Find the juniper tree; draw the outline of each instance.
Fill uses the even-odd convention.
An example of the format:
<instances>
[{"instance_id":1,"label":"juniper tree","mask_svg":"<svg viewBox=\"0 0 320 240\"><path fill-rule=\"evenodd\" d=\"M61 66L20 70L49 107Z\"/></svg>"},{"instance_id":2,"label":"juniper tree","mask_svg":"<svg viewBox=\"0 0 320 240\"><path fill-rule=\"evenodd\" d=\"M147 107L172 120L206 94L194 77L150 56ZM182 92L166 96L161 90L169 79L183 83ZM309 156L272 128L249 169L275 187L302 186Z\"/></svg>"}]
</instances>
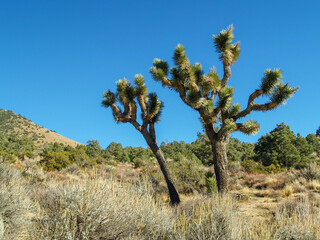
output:
<instances>
[{"instance_id":1,"label":"juniper tree","mask_svg":"<svg viewBox=\"0 0 320 240\"><path fill-rule=\"evenodd\" d=\"M129 123L133 125L143 136L156 158L160 166L160 168L164 176L169 192L171 204L179 204L180 200L179 195L176 189L173 179L171 175L164 156L158 145L155 130L155 123L159 122L161 113L164 104L160 101L155 93L146 93L148 92L143 75L136 75L134 79L135 86L131 85L127 79L119 80L117 83L117 90L116 94L109 90L104 93L103 101L102 102L103 106L111 108L116 122ZM140 104L142 123L137 122L137 103ZM117 100L123 107L123 112L116 104Z\"/></svg>"},{"instance_id":2,"label":"juniper tree","mask_svg":"<svg viewBox=\"0 0 320 240\"><path fill-rule=\"evenodd\" d=\"M231 75L231 65L237 61L240 55L240 43L231 43L234 37L233 32L233 27L231 26L225 30L222 30L219 35L213 37L215 47L220 56L223 66L223 75L221 79L213 66L209 73L204 74L200 63L196 63L192 65L186 55L185 49L182 44L178 44L174 52L174 58L175 66L169 70L168 62L158 59L154 59L150 72L155 80L162 82L162 85L174 90L179 93L180 97L185 104L199 112L200 118L203 123L204 130L210 141L213 154L213 163L219 192L223 193L228 191L228 183L227 156L226 147L230 138L230 133L240 131L246 134L255 134L260 128L259 124L255 121L251 120L244 122L239 122L239 120L254 111L265 111L274 109L283 103L297 91L297 88L291 88L288 84L284 84L281 80L282 74L280 69L266 69L262 81L258 89L253 92L249 97L247 105L242 111L239 104L233 104L233 99L234 89L227 85ZM254 103L259 96L265 96L269 97L269 101L263 104Z\"/></svg>"}]
</instances>

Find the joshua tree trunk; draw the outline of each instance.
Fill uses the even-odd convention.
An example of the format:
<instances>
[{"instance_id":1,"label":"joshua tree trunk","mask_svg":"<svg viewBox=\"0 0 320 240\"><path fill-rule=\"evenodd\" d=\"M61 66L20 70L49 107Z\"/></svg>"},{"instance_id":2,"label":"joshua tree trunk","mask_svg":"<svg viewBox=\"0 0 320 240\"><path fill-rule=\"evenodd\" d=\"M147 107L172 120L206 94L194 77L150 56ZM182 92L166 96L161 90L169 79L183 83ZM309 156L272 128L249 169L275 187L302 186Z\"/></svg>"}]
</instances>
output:
<instances>
[{"instance_id":1,"label":"joshua tree trunk","mask_svg":"<svg viewBox=\"0 0 320 240\"><path fill-rule=\"evenodd\" d=\"M228 171L227 150L227 145L228 145L230 137L228 133L227 135L222 137L217 134L214 130L212 124L206 124L205 126L205 130L208 137L210 141L213 154L213 160L214 170L216 177L217 185L219 193L227 193L228 191Z\"/></svg>"},{"instance_id":2,"label":"joshua tree trunk","mask_svg":"<svg viewBox=\"0 0 320 240\"><path fill-rule=\"evenodd\" d=\"M227 153L226 149L228 142L229 141L218 139L213 139L211 140L212 150L214 154L213 158L215 174L216 175L217 185L219 193L227 193L228 191L228 170Z\"/></svg>"},{"instance_id":3,"label":"joshua tree trunk","mask_svg":"<svg viewBox=\"0 0 320 240\"><path fill-rule=\"evenodd\" d=\"M179 204L180 200L179 195L176 189L173 179L171 175L164 156L162 152L156 143L156 139L153 138L146 129L142 131L142 133L147 143L156 157L157 160L160 166L160 168L163 174L169 191L170 201L172 205Z\"/></svg>"}]
</instances>

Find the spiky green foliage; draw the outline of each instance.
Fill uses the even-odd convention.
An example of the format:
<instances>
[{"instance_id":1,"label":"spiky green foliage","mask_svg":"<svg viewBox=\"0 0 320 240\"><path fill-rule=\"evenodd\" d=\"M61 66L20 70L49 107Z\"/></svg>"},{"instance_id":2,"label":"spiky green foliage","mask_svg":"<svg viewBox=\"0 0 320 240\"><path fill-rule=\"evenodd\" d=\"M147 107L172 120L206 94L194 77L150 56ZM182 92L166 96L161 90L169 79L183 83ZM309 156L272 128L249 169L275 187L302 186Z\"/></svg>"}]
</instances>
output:
<instances>
[{"instance_id":1,"label":"spiky green foliage","mask_svg":"<svg viewBox=\"0 0 320 240\"><path fill-rule=\"evenodd\" d=\"M224 122L226 131L229 133L231 133L235 131L236 131L237 127L236 123L231 119L226 119Z\"/></svg>"},{"instance_id":2,"label":"spiky green foliage","mask_svg":"<svg viewBox=\"0 0 320 240\"><path fill-rule=\"evenodd\" d=\"M169 70L168 63L160 59L156 59L158 58L154 59L153 63L155 67L162 70L165 76L166 75L168 74L168 68Z\"/></svg>"},{"instance_id":3,"label":"spiky green foliage","mask_svg":"<svg viewBox=\"0 0 320 240\"><path fill-rule=\"evenodd\" d=\"M232 43L230 49L233 55L233 59L232 63L235 63L238 59L240 55L240 44L238 41L237 43L233 45Z\"/></svg>"},{"instance_id":4,"label":"spiky green foliage","mask_svg":"<svg viewBox=\"0 0 320 240\"><path fill-rule=\"evenodd\" d=\"M240 104L236 104L234 105L228 109L228 115L229 117L233 117L234 116L240 112L241 108Z\"/></svg>"},{"instance_id":5,"label":"spiky green foliage","mask_svg":"<svg viewBox=\"0 0 320 240\"><path fill-rule=\"evenodd\" d=\"M214 106L212 102L213 101L206 100L204 101L203 101L202 105L202 109L205 113L210 114L214 111Z\"/></svg>"},{"instance_id":6,"label":"spiky green foliage","mask_svg":"<svg viewBox=\"0 0 320 240\"><path fill-rule=\"evenodd\" d=\"M214 42L217 52L221 53L220 58L225 64L229 65L235 63L238 59L240 55L240 44L238 41L236 44L232 44L232 41L234 37L233 32L233 25L229 26L227 30L222 30L218 36L213 35Z\"/></svg>"},{"instance_id":7,"label":"spiky green foliage","mask_svg":"<svg viewBox=\"0 0 320 240\"><path fill-rule=\"evenodd\" d=\"M145 82L144 77L140 74L136 74L138 75L135 75L134 81L137 87L136 88L136 95L146 95L147 93L147 87L145 86Z\"/></svg>"},{"instance_id":8,"label":"spiky green foliage","mask_svg":"<svg viewBox=\"0 0 320 240\"><path fill-rule=\"evenodd\" d=\"M242 133L244 133L248 135L253 135L255 134L259 131L260 127L260 126L256 121L250 120L248 121L247 121L240 126L239 129Z\"/></svg>"},{"instance_id":9,"label":"spiky green foliage","mask_svg":"<svg viewBox=\"0 0 320 240\"><path fill-rule=\"evenodd\" d=\"M234 37L233 33L232 32L233 30L233 26L229 26L227 30L222 30L218 36L214 35L213 34L214 44L215 46L217 51L221 53L223 53L225 50L229 49L231 44Z\"/></svg>"},{"instance_id":10,"label":"spiky green foliage","mask_svg":"<svg viewBox=\"0 0 320 240\"><path fill-rule=\"evenodd\" d=\"M174 52L174 56L173 58L174 60L176 65L180 66L187 61L188 61L188 59L185 53L185 49L183 45L182 44L178 44Z\"/></svg>"},{"instance_id":11,"label":"spiky green foliage","mask_svg":"<svg viewBox=\"0 0 320 240\"><path fill-rule=\"evenodd\" d=\"M197 84L199 84L202 80L203 73L201 64L199 63L195 63L192 67L192 71L194 76L195 76Z\"/></svg>"},{"instance_id":12,"label":"spiky green foliage","mask_svg":"<svg viewBox=\"0 0 320 240\"><path fill-rule=\"evenodd\" d=\"M153 122L158 122L160 120L161 112L163 107L163 103L160 101L155 93L152 93L148 94L148 103L147 108L148 114L152 115L153 116L151 120Z\"/></svg>"},{"instance_id":13,"label":"spiky green foliage","mask_svg":"<svg viewBox=\"0 0 320 240\"><path fill-rule=\"evenodd\" d=\"M219 95L219 99L218 106L219 106L224 110L226 111L227 110L230 108L233 100L233 95L234 89L230 87L226 87L222 88Z\"/></svg>"},{"instance_id":14,"label":"spiky green foliage","mask_svg":"<svg viewBox=\"0 0 320 240\"><path fill-rule=\"evenodd\" d=\"M187 95L187 99L190 104L195 105L199 103L200 98L199 94L191 90L189 91L188 91Z\"/></svg>"},{"instance_id":15,"label":"spiky green foliage","mask_svg":"<svg viewBox=\"0 0 320 240\"><path fill-rule=\"evenodd\" d=\"M122 103L127 102L132 102L136 95L136 89L135 87L130 85L130 82L126 79L122 79L124 80L119 80L117 83L117 94Z\"/></svg>"},{"instance_id":16,"label":"spiky green foliage","mask_svg":"<svg viewBox=\"0 0 320 240\"><path fill-rule=\"evenodd\" d=\"M106 90L108 91L105 91L103 96L102 105L106 107L109 107L116 102L116 97L114 93L113 94L110 90Z\"/></svg>"},{"instance_id":17,"label":"spiky green foliage","mask_svg":"<svg viewBox=\"0 0 320 240\"><path fill-rule=\"evenodd\" d=\"M153 60L153 67L151 67L150 71L152 75L155 80L160 81L168 74L168 67L169 69L167 62L164 61L157 58Z\"/></svg>"},{"instance_id":18,"label":"spiky green foliage","mask_svg":"<svg viewBox=\"0 0 320 240\"><path fill-rule=\"evenodd\" d=\"M155 80L160 81L164 78L162 77L166 77L165 76L164 72L160 69L159 69L154 66L150 68L150 72Z\"/></svg>"},{"instance_id":19,"label":"spiky green foliage","mask_svg":"<svg viewBox=\"0 0 320 240\"><path fill-rule=\"evenodd\" d=\"M279 82L276 87L275 86L274 92L271 97L271 101L280 105L285 103L287 99L291 97L295 91L295 89L290 88L288 84L285 84L281 82Z\"/></svg>"},{"instance_id":20,"label":"spiky green foliage","mask_svg":"<svg viewBox=\"0 0 320 240\"><path fill-rule=\"evenodd\" d=\"M269 94L273 92L273 89L276 85L282 78L282 73L280 69L276 69L272 70L271 69L267 69L266 71L265 69L264 77L262 78L262 82L260 86L260 90L261 88L265 94Z\"/></svg>"}]
</instances>

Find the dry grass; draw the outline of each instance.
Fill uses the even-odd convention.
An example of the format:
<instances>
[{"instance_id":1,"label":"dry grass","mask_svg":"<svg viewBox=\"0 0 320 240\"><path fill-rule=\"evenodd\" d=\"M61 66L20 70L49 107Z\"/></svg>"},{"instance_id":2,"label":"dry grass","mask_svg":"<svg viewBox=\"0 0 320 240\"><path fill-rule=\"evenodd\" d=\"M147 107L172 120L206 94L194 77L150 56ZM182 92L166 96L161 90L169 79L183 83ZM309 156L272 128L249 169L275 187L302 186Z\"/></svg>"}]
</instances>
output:
<instances>
[{"instance_id":1,"label":"dry grass","mask_svg":"<svg viewBox=\"0 0 320 240\"><path fill-rule=\"evenodd\" d=\"M108 166L100 166L95 169L83 171L74 166L64 171L47 173L40 170L32 160L16 164L19 171L3 164L0 177L1 186L0 197L0 233L4 235L4 239L148 239L249 239L319 239L320 209L319 180L310 181L301 176L289 177L291 173L284 173L269 175L235 173L233 180L238 186L234 188L231 195L224 196L195 194L188 196L182 196L182 204L178 207L172 208L166 202L167 196L166 192L156 193L149 178L139 182L138 170L129 165L112 167L110 171Z\"/></svg>"},{"instance_id":2,"label":"dry grass","mask_svg":"<svg viewBox=\"0 0 320 240\"><path fill-rule=\"evenodd\" d=\"M274 239L299 239L304 240L311 239L320 239L320 212L319 207L315 206L320 202L314 202L304 195L304 197L292 200L285 201L283 204L279 205L274 214L274 220L276 221L277 227L274 234Z\"/></svg>"},{"instance_id":3,"label":"dry grass","mask_svg":"<svg viewBox=\"0 0 320 240\"><path fill-rule=\"evenodd\" d=\"M122 239L126 238L149 239L159 239L165 236L169 236L173 234L171 215L168 208L163 207L156 203L148 193L147 185L134 186L127 186L111 180L93 179L87 179L83 181L51 182L46 188L38 189L35 193L35 198L39 203L41 210L39 217L35 219L36 229L32 234L36 239L77 239Z\"/></svg>"},{"instance_id":4,"label":"dry grass","mask_svg":"<svg viewBox=\"0 0 320 240\"><path fill-rule=\"evenodd\" d=\"M316 180L312 180L308 182L306 187L311 190L315 191L319 191L320 189L320 181Z\"/></svg>"},{"instance_id":5,"label":"dry grass","mask_svg":"<svg viewBox=\"0 0 320 240\"><path fill-rule=\"evenodd\" d=\"M9 166L5 164L0 164L0 239L25 239L28 232L28 230L32 229L32 224L31 220L33 215L34 205L31 200L29 195L29 191L27 186L21 174L18 170L14 169Z\"/></svg>"},{"instance_id":6,"label":"dry grass","mask_svg":"<svg viewBox=\"0 0 320 240\"><path fill-rule=\"evenodd\" d=\"M284 197L288 197L292 195L294 191L293 187L290 185L289 185L285 187L282 192L282 196Z\"/></svg>"}]
</instances>

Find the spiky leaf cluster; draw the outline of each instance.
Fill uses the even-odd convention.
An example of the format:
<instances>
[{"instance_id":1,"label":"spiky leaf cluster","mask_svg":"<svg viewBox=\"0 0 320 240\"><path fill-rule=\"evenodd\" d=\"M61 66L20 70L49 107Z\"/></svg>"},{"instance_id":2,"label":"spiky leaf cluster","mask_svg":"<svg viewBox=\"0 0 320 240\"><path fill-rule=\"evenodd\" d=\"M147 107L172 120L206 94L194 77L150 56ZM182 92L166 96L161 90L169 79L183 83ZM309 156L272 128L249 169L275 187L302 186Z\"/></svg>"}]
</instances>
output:
<instances>
[{"instance_id":1,"label":"spiky leaf cluster","mask_svg":"<svg viewBox=\"0 0 320 240\"><path fill-rule=\"evenodd\" d=\"M237 127L236 123L231 119L229 119L229 118L225 120L224 123L224 129L227 131L225 132L231 133L235 131L236 131Z\"/></svg>"},{"instance_id":2,"label":"spiky leaf cluster","mask_svg":"<svg viewBox=\"0 0 320 240\"><path fill-rule=\"evenodd\" d=\"M155 66L151 67L150 71L154 79L160 81L168 74L168 67L169 69L167 62L163 61L163 60L156 58L155 60L154 58L153 65Z\"/></svg>"},{"instance_id":3,"label":"spiky leaf cluster","mask_svg":"<svg viewBox=\"0 0 320 240\"><path fill-rule=\"evenodd\" d=\"M255 134L259 131L260 127L260 126L256 121L250 120L248 121L247 121L240 125L239 130L243 133L247 134L248 135L253 135Z\"/></svg>"},{"instance_id":4,"label":"spiky leaf cluster","mask_svg":"<svg viewBox=\"0 0 320 240\"><path fill-rule=\"evenodd\" d=\"M174 56L173 58L175 62L175 64L179 66L183 64L187 61L188 61L188 59L185 53L186 53L184 46L182 44L178 44L174 52Z\"/></svg>"},{"instance_id":5,"label":"spiky leaf cluster","mask_svg":"<svg viewBox=\"0 0 320 240\"><path fill-rule=\"evenodd\" d=\"M265 70L264 76L261 83L260 88L265 94L270 94L272 93L274 88L278 82L282 79L282 73L280 69L276 69L272 70L270 69L266 69L268 70Z\"/></svg>"},{"instance_id":6,"label":"spiky leaf cluster","mask_svg":"<svg viewBox=\"0 0 320 240\"><path fill-rule=\"evenodd\" d=\"M155 93L150 93L148 96L148 98L147 111L150 117L150 121L153 122L158 122L160 119L161 114L163 106L163 103L160 101Z\"/></svg>"},{"instance_id":7,"label":"spiky leaf cluster","mask_svg":"<svg viewBox=\"0 0 320 240\"><path fill-rule=\"evenodd\" d=\"M235 63L238 59L240 55L240 43L238 42L232 45L232 41L234 37L233 32L233 27L232 25L226 30L222 30L219 35L213 35L214 42L217 52L221 53L220 58L223 62L229 65L230 64Z\"/></svg>"},{"instance_id":8,"label":"spiky leaf cluster","mask_svg":"<svg viewBox=\"0 0 320 240\"><path fill-rule=\"evenodd\" d=\"M109 107L116 102L116 97L114 93L113 94L110 90L106 90L108 91L105 91L103 96L102 105L106 107Z\"/></svg>"},{"instance_id":9,"label":"spiky leaf cluster","mask_svg":"<svg viewBox=\"0 0 320 240\"><path fill-rule=\"evenodd\" d=\"M214 106L212 102L213 101L208 100L204 100L201 107L202 107L202 109L207 115L211 115L212 114L214 110Z\"/></svg>"},{"instance_id":10,"label":"spiky leaf cluster","mask_svg":"<svg viewBox=\"0 0 320 240\"><path fill-rule=\"evenodd\" d=\"M232 118L234 116L240 112L241 111L241 107L240 104L236 104L234 105L228 109L228 117Z\"/></svg>"},{"instance_id":11,"label":"spiky leaf cluster","mask_svg":"<svg viewBox=\"0 0 320 240\"><path fill-rule=\"evenodd\" d=\"M229 109L231 107L233 99L233 95L234 89L230 87L223 87L219 93L219 99L218 106L222 108L225 111Z\"/></svg>"},{"instance_id":12,"label":"spiky leaf cluster","mask_svg":"<svg viewBox=\"0 0 320 240\"><path fill-rule=\"evenodd\" d=\"M281 82L279 83L278 83L274 90L274 91L270 99L271 99L271 101L278 104L278 105L283 104L285 103L287 99L291 97L295 92L298 89L290 88L288 84L285 84Z\"/></svg>"},{"instance_id":13,"label":"spiky leaf cluster","mask_svg":"<svg viewBox=\"0 0 320 240\"><path fill-rule=\"evenodd\" d=\"M135 87L130 85L130 82L126 79L122 79L117 82L117 94L121 102L129 102L133 101L133 100L136 96L136 89Z\"/></svg>"},{"instance_id":14,"label":"spiky leaf cluster","mask_svg":"<svg viewBox=\"0 0 320 240\"><path fill-rule=\"evenodd\" d=\"M136 74L138 75L135 75L134 81L136 85L136 93L137 97L139 95L146 95L148 90L147 89L146 85L145 87L145 82L144 77L140 74Z\"/></svg>"},{"instance_id":15,"label":"spiky leaf cluster","mask_svg":"<svg viewBox=\"0 0 320 240\"><path fill-rule=\"evenodd\" d=\"M196 92L191 90L187 92L187 100L191 105L195 105L199 102L200 98L200 95Z\"/></svg>"}]
</instances>

